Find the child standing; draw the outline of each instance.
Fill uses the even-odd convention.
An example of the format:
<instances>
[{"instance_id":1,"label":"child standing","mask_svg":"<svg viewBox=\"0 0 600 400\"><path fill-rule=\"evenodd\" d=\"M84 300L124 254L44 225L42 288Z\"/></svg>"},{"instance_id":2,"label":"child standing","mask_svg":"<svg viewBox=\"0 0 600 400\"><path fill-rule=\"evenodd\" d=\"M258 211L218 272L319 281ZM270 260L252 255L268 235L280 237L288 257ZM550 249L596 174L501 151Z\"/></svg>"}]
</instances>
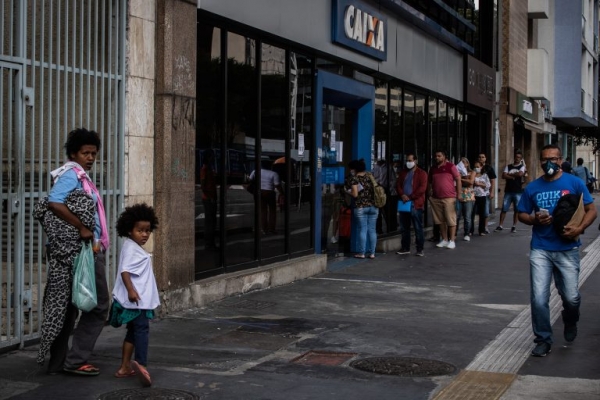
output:
<instances>
[{"instance_id":1,"label":"child standing","mask_svg":"<svg viewBox=\"0 0 600 400\"><path fill-rule=\"evenodd\" d=\"M149 333L149 319L154 318L154 309L160 305L157 287L152 267L151 255L142 248L158 225L158 220L152 207L145 204L137 204L126 208L117 221L117 232L120 237L126 237L121 251L117 276L113 292L113 304L111 309L110 322L112 326L118 327L126 323L127 330L122 349L122 362L119 370L115 373L115 377L120 378L137 375L143 386L151 386L151 378L146 368ZM135 350L135 361L130 360Z\"/></svg>"}]
</instances>

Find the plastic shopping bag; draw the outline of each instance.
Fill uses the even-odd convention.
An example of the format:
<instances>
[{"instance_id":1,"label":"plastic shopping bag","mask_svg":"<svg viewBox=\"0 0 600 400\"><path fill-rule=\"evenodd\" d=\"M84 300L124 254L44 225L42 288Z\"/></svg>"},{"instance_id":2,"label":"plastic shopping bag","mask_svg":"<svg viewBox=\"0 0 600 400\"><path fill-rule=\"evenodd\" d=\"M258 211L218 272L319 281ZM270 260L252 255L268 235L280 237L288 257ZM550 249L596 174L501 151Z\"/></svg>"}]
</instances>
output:
<instances>
[{"instance_id":1,"label":"plastic shopping bag","mask_svg":"<svg viewBox=\"0 0 600 400\"><path fill-rule=\"evenodd\" d=\"M72 291L72 303L79 309L87 313L97 306L97 297L95 277L95 267L93 251L90 242L85 242L82 247L81 252L75 257L74 264L74 273Z\"/></svg>"}]
</instances>

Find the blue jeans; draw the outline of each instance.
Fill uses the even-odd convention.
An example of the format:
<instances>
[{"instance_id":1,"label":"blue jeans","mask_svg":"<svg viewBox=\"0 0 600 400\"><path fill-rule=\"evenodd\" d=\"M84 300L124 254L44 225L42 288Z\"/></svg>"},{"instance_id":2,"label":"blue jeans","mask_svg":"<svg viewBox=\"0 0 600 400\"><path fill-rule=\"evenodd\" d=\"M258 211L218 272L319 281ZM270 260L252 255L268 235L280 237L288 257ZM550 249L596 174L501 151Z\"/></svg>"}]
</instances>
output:
<instances>
[{"instance_id":1,"label":"blue jeans","mask_svg":"<svg viewBox=\"0 0 600 400\"><path fill-rule=\"evenodd\" d=\"M149 321L146 315L146 311L141 309L141 314L133 320L127 323L127 332L124 340L134 345L135 361L144 366L147 366L147 358L149 339Z\"/></svg>"},{"instance_id":2,"label":"blue jeans","mask_svg":"<svg viewBox=\"0 0 600 400\"><path fill-rule=\"evenodd\" d=\"M471 222L473 209L475 202L473 201L469 201L465 202L458 201L456 202L457 218L457 235L458 233L458 229L460 224L461 216L462 216L464 228L464 235L466 236L471 233Z\"/></svg>"},{"instance_id":3,"label":"blue jeans","mask_svg":"<svg viewBox=\"0 0 600 400\"><path fill-rule=\"evenodd\" d=\"M402 236L401 241L401 248L404 250L410 250L411 234L411 222L415 232L416 249L418 252L423 250L424 246L423 216L423 210L418 210L413 207L410 212L399 212L400 230Z\"/></svg>"},{"instance_id":4,"label":"blue jeans","mask_svg":"<svg viewBox=\"0 0 600 400\"><path fill-rule=\"evenodd\" d=\"M531 309L533 331L535 336L534 343L544 342L552 344L552 329L549 306L551 281L553 277L557 289L563 304L563 322L568 323L576 323L579 319L579 311L581 299L578 288L580 266L579 249L575 248L567 251L550 251L535 249L531 249L530 258Z\"/></svg>"},{"instance_id":5,"label":"blue jeans","mask_svg":"<svg viewBox=\"0 0 600 400\"><path fill-rule=\"evenodd\" d=\"M508 212L512 203L513 206L513 211L516 212L518 204L520 200L522 193L518 193L506 192L504 196L503 201L502 212L506 213L507 212Z\"/></svg>"},{"instance_id":6,"label":"blue jeans","mask_svg":"<svg viewBox=\"0 0 600 400\"><path fill-rule=\"evenodd\" d=\"M375 254L375 249L377 241L376 225L379 209L373 206L368 206L370 207L355 208L354 213L358 228L358 232L359 236L358 241L358 254Z\"/></svg>"}]
</instances>

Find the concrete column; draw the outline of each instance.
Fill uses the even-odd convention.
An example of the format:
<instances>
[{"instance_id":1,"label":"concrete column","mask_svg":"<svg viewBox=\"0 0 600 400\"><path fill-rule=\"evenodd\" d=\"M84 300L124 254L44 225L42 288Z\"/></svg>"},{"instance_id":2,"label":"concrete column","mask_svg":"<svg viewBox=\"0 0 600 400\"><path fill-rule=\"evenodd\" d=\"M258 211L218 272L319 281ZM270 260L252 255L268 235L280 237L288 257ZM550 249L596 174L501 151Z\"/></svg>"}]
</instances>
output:
<instances>
[{"instance_id":1,"label":"concrete column","mask_svg":"<svg viewBox=\"0 0 600 400\"><path fill-rule=\"evenodd\" d=\"M156 28L156 6L154 0L130 0L129 4L128 29L127 39L128 43L126 92L125 144L124 172L125 180L125 206L144 202L153 206L154 184L154 151L155 137L154 102L156 78L155 63ZM152 236L150 242L145 246L148 251L152 252Z\"/></svg>"},{"instance_id":2,"label":"concrete column","mask_svg":"<svg viewBox=\"0 0 600 400\"><path fill-rule=\"evenodd\" d=\"M155 235L155 273L160 291L166 291L187 286L194 280L194 249L195 245L194 230L194 195L196 116L196 59L197 5L195 0L156 0L156 58L155 163L156 167L155 180L155 205L161 225ZM163 299L163 307L169 309L168 299Z\"/></svg>"}]
</instances>

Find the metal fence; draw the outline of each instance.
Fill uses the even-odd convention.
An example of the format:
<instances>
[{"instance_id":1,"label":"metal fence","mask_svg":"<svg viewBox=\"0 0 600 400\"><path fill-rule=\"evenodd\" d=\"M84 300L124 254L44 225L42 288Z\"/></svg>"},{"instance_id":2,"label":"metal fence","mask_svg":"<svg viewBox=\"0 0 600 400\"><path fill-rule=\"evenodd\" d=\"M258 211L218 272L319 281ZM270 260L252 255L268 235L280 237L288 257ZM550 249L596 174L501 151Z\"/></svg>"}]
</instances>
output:
<instances>
[{"instance_id":1,"label":"metal fence","mask_svg":"<svg viewBox=\"0 0 600 400\"><path fill-rule=\"evenodd\" d=\"M0 310L0 349L24 343L39 336L46 269L43 231L31 215L31 210L36 201L47 194L50 187L50 171L60 166L66 159L63 147L68 132L78 126L98 131L102 140L102 147L92 176L103 196L110 228L123 203L123 186L125 71L125 41L127 0L0 0L0 163L2 170L0 177L0 199L2 203L2 217L0 221L0 252L2 259L0 274L1 305ZM108 253L107 276L114 276L117 250ZM116 244L115 232L111 229L111 237Z\"/></svg>"}]
</instances>

